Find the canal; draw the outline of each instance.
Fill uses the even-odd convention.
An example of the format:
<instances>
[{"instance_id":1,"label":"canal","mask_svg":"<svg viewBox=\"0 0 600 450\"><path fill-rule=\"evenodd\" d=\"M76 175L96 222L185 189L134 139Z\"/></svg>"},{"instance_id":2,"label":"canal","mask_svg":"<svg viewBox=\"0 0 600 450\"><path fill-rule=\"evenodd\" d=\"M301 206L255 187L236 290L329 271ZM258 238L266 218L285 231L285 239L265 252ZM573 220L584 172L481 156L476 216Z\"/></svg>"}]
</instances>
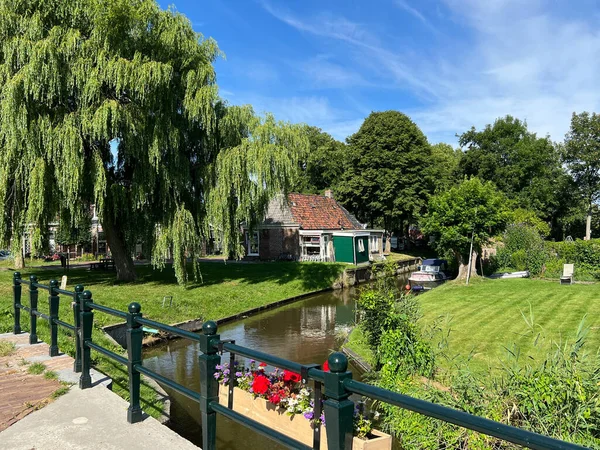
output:
<instances>
[{"instance_id":1,"label":"canal","mask_svg":"<svg viewBox=\"0 0 600 450\"><path fill-rule=\"evenodd\" d=\"M222 339L235 339L237 344L301 363L323 363L332 351L339 350L346 335L353 325L357 290L353 288L316 294L300 301L223 325L218 328ZM180 383L193 390L199 391L198 347L195 343L182 339L167 342L144 353L144 366ZM198 404L177 393L166 389L171 397L170 428L197 445L201 444L200 416ZM283 449L272 441L226 419L219 416L217 426L217 447L221 449L236 450L260 448L265 449ZM360 370L350 362L350 369L360 380ZM407 278L400 278L399 283L405 284ZM228 354L224 354L223 362L228 361Z\"/></svg>"}]
</instances>

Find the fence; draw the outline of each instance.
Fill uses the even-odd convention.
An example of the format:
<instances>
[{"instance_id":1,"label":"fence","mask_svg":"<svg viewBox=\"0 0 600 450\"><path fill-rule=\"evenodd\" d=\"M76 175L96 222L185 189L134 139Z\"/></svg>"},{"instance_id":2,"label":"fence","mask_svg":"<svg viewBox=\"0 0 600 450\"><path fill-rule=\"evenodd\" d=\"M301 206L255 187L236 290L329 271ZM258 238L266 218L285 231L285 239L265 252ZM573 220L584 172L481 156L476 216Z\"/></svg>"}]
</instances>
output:
<instances>
[{"instance_id":1,"label":"fence","mask_svg":"<svg viewBox=\"0 0 600 450\"><path fill-rule=\"evenodd\" d=\"M324 371L317 365L305 365L237 345L233 341L221 340L215 322L209 321L204 324L202 334L197 334L144 318L139 304L134 302L129 305L127 313L94 303L91 292L78 284L74 292L59 289L57 280L51 280L48 285L40 284L34 274L27 280L22 279L18 271L13 276L14 334L20 333L21 310L28 312L30 317L30 344L37 343L37 317L47 320L50 326L50 356L58 356L57 332L59 325L74 332L76 344L74 371L80 373L79 388L84 389L91 387L91 349L127 366L129 378L129 405L127 419L129 423L140 422L143 417L140 405L140 378L142 374L197 402L201 413L202 445L203 450L216 449L216 415L220 414L290 448L299 449L320 449L320 424L314 427L312 448L232 410L233 408L234 376L229 377L229 398L227 406L218 403L218 382L214 376L224 351L229 353L230 367L234 367L236 355L253 359L283 369L299 373L304 382L313 381L314 417L320 417L322 404L324 409L328 449L352 449L354 404L349 397L353 394L361 395L529 448L542 450L579 449L583 447L510 426L504 424L353 380L351 372L347 371L347 359L342 353L334 352L328 359L329 371ZM199 343L200 392L195 392L180 384L144 367L142 363L143 325L171 333ZM110 314L127 322L127 358L105 349L92 341L94 311ZM58 319L60 294L73 299L74 325ZM49 314L41 313L38 309L39 288L48 291ZM22 285L29 286L29 307L22 304Z\"/></svg>"}]
</instances>

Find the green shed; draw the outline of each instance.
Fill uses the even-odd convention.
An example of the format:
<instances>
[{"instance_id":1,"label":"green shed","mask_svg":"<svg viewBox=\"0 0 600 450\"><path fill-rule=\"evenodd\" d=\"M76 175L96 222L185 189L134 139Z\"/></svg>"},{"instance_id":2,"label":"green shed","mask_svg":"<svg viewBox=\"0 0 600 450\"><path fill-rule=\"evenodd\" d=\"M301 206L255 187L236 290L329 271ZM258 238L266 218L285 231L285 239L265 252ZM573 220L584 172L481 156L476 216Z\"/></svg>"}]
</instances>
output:
<instances>
[{"instance_id":1,"label":"green shed","mask_svg":"<svg viewBox=\"0 0 600 450\"><path fill-rule=\"evenodd\" d=\"M346 232L337 232L333 233L333 241L335 256L335 260L338 262L343 262L353 264L358 264L370 261L369 260L369 233L351 231Z\"/></svg>"}]
</instances>

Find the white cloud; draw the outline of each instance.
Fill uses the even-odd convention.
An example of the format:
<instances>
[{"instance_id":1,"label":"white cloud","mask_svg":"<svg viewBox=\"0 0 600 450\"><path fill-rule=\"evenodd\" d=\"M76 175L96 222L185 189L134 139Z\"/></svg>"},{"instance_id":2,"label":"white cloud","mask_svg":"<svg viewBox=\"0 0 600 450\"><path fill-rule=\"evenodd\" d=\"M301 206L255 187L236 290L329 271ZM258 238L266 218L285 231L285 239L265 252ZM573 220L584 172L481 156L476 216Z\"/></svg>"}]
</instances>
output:
<instances>
[{"instance_id":1,"label":"white cloud","mask_svg":"<svg viewBox=\"0 0 600 450\"><path fill-rule=\"evenodd\" d=\"M343 68L327 60L322 61L322 71L305 70L307 77L328 86L328 81L343 87L360 86L361 81L385 85L390 91L384 107L404 110L413 118L433 142L442 141L456 143L455 134L464 132L472 126L481 127L508 113L527 121L530 129L543 136L549 133L554 140L562 140L569 127L572 112L600 109L600 91L596 77L600 70L600 32L595 23L596 18L570 15L558 10L558 2L550 0L444 0L435 22L447 17L464 32L455 33L444 43L431 44L414 50L396 45L393 40L379 38L377 27L356 24L340 15L318 14L313 17L300 18L263 0L263 7L277 19L300 31L323 39L334 40L348 47ZM296 113L310 123L312 117L328 125L338 137L349 130L356 131L362 120L341 114L333 109L324 96L314 104L303 101L305 113ZM396 5L408 12L424 24L432 23L407 0L397 0ZM407 110L402 103L408 92L419 101ZM382 102L368 107L380 110Z\"/></svg>"},{"instance_id":2,"label":"white cloud","mask_svg":"<svg viewBox=\"0 0 600 450\"><path fill-rule=\"evenodd\" d=\"M265 0L261 3L265 10L276 18L300 31L327 38L341 41L350 45L359 52L359 58L361 63L373 68L381 68L388 76L392 76L401 88L406 88L410 87L419 94L431 97L436 93L427 82L404 63L402 59L403 55L397 51L390 51L381 45L378 38L363 26L353 22L339 15L322 14L309 20L302 20L285 11L275 8Z\"/></svg>"},{"instance_id":3,"label":"white cloud","mask_svg":"<svg viewBox=\"0 0 600 450\"><path fill-rule=\"evenodd\" d=\"M341 89L356 86L367 86L372 84L365 79L355 70L349 69L333 62L327 55L320 55L303 62L294 62L290 64L299 69L307 78L308 84L312 87L320 89L325 88L332 88Z\"/></svg>"},{"instance_id":4,"label":"white cloud","mask_svg":"<svg viewBox=\"0 0 600 450\"><path fill-rule=\"evenodd\" d=\"M395 0L395 4L400 8L406 11L415 17L420 21L428 28L433 31L438 31L425 16L415 8L408 4L408 2L404 0Z\"/></svg>"}]
</instances>

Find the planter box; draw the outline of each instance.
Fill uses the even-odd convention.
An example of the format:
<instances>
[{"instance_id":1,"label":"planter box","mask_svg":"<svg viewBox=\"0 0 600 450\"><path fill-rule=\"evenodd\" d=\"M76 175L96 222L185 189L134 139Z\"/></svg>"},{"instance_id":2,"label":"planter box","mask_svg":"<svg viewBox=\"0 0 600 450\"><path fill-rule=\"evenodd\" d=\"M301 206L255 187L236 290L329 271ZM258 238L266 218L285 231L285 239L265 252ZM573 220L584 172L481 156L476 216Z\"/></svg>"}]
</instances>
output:
<instances>
[{"instance_id":1,"label":"planter box","mask_svg":"<svg viewBox=\"0 0 600 450\"><path fill-rule=\"evenodd\" d=\"M309 446L313 444L313 430L309 421L301 415L288 416L284 411L271 404L267 400L260 398L253 398L252 394L235 387L234 392L233 410L247 417ZM392 442L391 436L376 430L372 431L373 438L365 440L354 437L352 450L391 450ZM228 387L219 385L219 402L226 406L228 402ZM321 426L321 450L327 450L327 444L325 428Z\"/></svg>"}]
</instances>

